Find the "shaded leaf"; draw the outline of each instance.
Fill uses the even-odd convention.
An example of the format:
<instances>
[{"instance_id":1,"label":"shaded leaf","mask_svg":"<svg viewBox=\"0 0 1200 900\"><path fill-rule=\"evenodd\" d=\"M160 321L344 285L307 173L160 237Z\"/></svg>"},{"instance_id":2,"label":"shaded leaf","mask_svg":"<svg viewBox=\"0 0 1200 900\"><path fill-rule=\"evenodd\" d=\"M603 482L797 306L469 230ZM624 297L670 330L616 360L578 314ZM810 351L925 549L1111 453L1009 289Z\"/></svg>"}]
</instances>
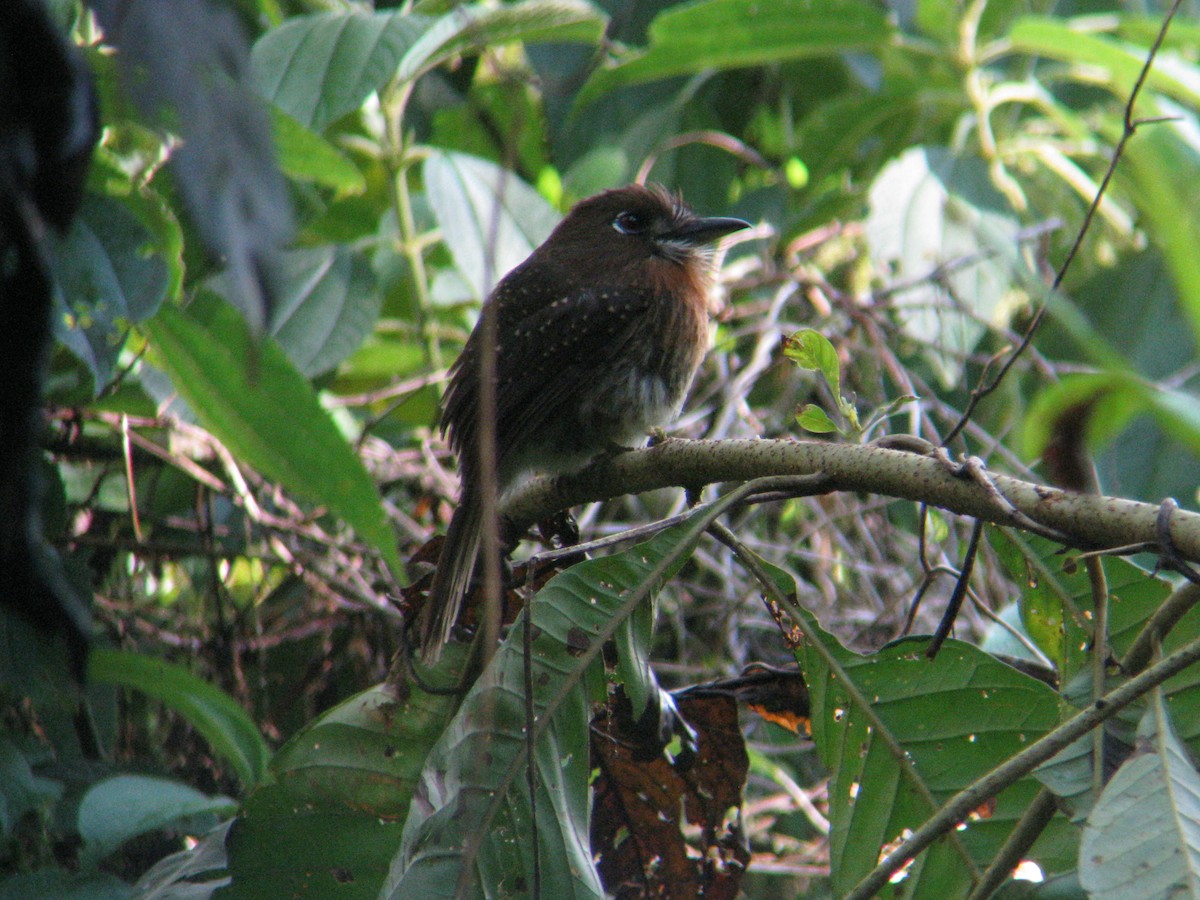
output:
<instances>
[{"instance_id":1,"label":"shaded leaf","mask_svg":"<svg viewBox=\"0 0 1200 900\"><path fill-rule=\"evenodd\" d=\"M322 504L345 521L379 553L399 580L404 576L393 535L374 485L364 467L319 403L310 386L271 339L254 348L245 326L225 303L202 297L185 311L169 305L145 325L158 359L171 377L172 384L202 422L235 455L294 492Z\"/></svg>"},{"instance_id":2,"label":"shaded leaf","mask_svg":"<svg viewBox=\"0 0 1200 900\"><path fill-rule=\"evenodd\" d=\"M1087 649L1091 639L1089 623L1093 616L1092 587L1083 565L1068 566L1069 557L1062 553L1060 545L1040 537L1010 530L989 529L989 540L1011 578L1024 587L1020 600L1021 620L1026 632L1057 668L1060 683L1065 685L1090 664ZM1109 646L1118 659L1127 651L1151 614L1166 599L1171 589L1169 582L1124 559L1114 557L1103 560L1109 592Z\"/></svg>"},{"instance_id":3,"label":"shaded leaf","mask_svg":"<svg viewBox=\"0 0 1200 900\"><path fill-rule=\"evenodd\" d=\"M525 699L522 653L523 612L429 756L406 823L403 840L381 897L404 898L442 891L461 881L472 895L501 891L501 886L525 884L530 870L531 802L525 788L525 702L531 703L538 728L535 733L537 829L544 895L565 898L602 897L588 838L590 820L588 734L591 701L604 695L604 674L598 651L635 608L638 591L657 577L667 577L682 564L697 538L687 522L623 553L581 563L552 579L532 603L532 698Z\"/></svg>"},{"instance_id":4,"label":"shaded leaf","mask_svg":"<svg viewBox=\"0 0 1200 900\"><path fill-rule=\"evenodd\" d=\"M452 695L431 695L410 684L394 690L381 684L336 706L292 738L270 762L274 781L251 796L233 827L229 843L232 885L221 898L257 898L266 896L376 898L389 863L395 853L416 781L428 752L453 713L458 699ZM464 666L466 647L448 647L438 667L451 671Z\"/></svg>"},{"instance_id":5,"label":"shaded leaf","mask_svg":"<svg viewBox=\"0 0 1200 900\"><path fill-rule=\"evenodd\" d=\"M177 0L169 5L152 0L95 0L90 5L104 27L106 39L118 47L125 80L141 108L182 140L171 156L191 218L213 254L223 259L237 289L231 298L257 335L265 323L271 300L271 271L276 253L291 238L293 226L287 187L277 168L265 109L248 87L250 61L245 38L236 15L230 9L198 0Z\"/></svg>"},{"instance_id":6,"label":"shaded leaf","mask_svg":"<svg viewBox=\"0 0 1200 900\"><path fill-rule=\"evenodd\" d=\"M78 814L78 829L83 842L81 857L87 865L95 865L133 837L197 816L232 812L236 807L234 801L226 797L210 797L183 783L167 779L140 775L118 775L96 782L80 799Z\"/></svg>"},{"instance_id":7,"label":"shaded leaf","mask_svg":"<svg viewBox=\"0 0 1200 900\"><path fill-rule=\"evenodd\" d=\"M396 12L367 12L356 6L348 12L319 13L291 18L279 27L269 30L255 43L251 55L256 86L262 94L303 125L320 132L337 119L358 108L370 94L384 87L394 74L401 59L434 20L427 17Z\"/></svg>"},{"instance_id":8,"label":"shaded leaf","mask_svg":"<svg viewBox=\"0 0 1200 900\"><path fill-rule=\"evenodd\" d=\"M458 56L493 46L516 41L531 43L547 41L597 43L603 36L607 18L593 4L579 0L522 0L515 3L498 6L483 5L457 5L429 28L405 55L398 71L398 78L407 81L414 80L431 69Z\"/></svg>"},{"instance_id":9,"label":"shaded leaf","mask_svg":"<svg viewBox=\"0 0 1200 900\"><path fill-rule=\"evenodd\" d=\"M84 872L72 872L58 868L19 874L0 881L0 900L28 900L33 897L42 900L131 900L135 895L134 888L110 873L91 870Z\"/></svg>"},{"instance_id":10,"label":"shaded leaf","mask_svg":"<svg viewBox=\"0 0 1200 900\"><path fill-rule=\"evenodd\" d=\"M267 329L303 376L314 377L331 370L357 349L374 326L380 310L381 300L371 268L362 255L345 246L324 245L287 251L280 258L277 302ZM223 295L230 285L223 277L217 277L209 285Z\"/></svg>"},{"instance_id":11,"label":"shaded leaf","mask_svg":"<svg viewBox=\"0 0 1200 900\"><path fill-rule=\"evenodd\" d=\"M1159 98L1155 112L1180 118L1180 122L1165 122L1139 130L1138 140L1130 141L1122 161L1124 171L1133 183L1132 195L1171 272L1181 310L1190 324L1194 341L1200 343L1200 255L1194 251L1200 244L1200 223L1195 215L1193 187L1200 175L1200 137L1196 136L1197 119L1194 111L1200 104L1200 69L1192 67L1192 79L1197 85L1190 109ZM1158 72L1163 67L1157 64L1150 72ZM1194 415L1188 423L1194 425Z\"/></svg>"},{"instance_id":12,"label":"shaded leaf","mask_svg":"<svg viewBox=\"0 0 1200 900\"><path fill-rule=\"evenodd\" d=\"M228 864L226 841L233 819L221 823L206 834L195 844L160 860L139 878L135 887L140 900L209 900L216 889L228 883L228 876L223 874Z\"/></svg>"},{"instance_id":13,"label":"shaded leaf","mask_svg":"<svg viewBox=\"0 0 1200 900\"><path fill-rule=\"evenodd\" d=\"M1135 896L1143 900L1200 895L1200 775L1173 732L1161 695L1156 691L1140 730L1141 752L1129 759L1109 781L1089 816L1080 845L1080 882L1094 900L1120 900Z\"/></svg>"},{"instance_id":14,"label":"shaded leaf","mask_svg":"<svg viewBox=\"0 0 1200 900\"><path fill-rule=\"evenodd\" d=\"M813 738L825 766L834 773L829 785L832 865L835 891L846 892L873 868L882 848L925 820L943 801L1055 727L1063 710L1053 689L1003 664L969 644L949 640L933 661L924 656L927 638L901 639L866 657L847 651L802 609L794 606L790 614L808 619L808 626L826 648L824 654L807 641L795 653L809 689ZM981 867L989 861L1039 788L1029 777L999 793L989 817L969 820L952 838L938 841L910 867L905 882L909 897L945 897L960 894L970 881L961 854L965 852ZM863 698L905 755L898 758L855 695ZM775 581L794 597L790 576L772 569ZM834 659L856 690L847 690L840 674L829 665L826 653Z\"/></svg>"},{"instance_id":15,"label":"shaded leaf","mask_svg":"<svg viewBox=\"0 0 1200 900\"><path fill-rule=\"evenodd\" d=\"M17 822L27 813L37 808L45 799L43 792L39 790L29 763L7 735L0 733L0 837L8 838Z\"/></svg>"},{"instance_id":16,"label":"shaded leaf","mask_svg":"<svg viewBox=\"0 0 1200 900\"><path fill-rule=\"evenodd\" d=\"M145 226L120 203L107 197L87 196L67 235L60 239L51 238L55 278L59 292L57 337L91 370L97 392L109 382L130 326L153 315L166 296L169 279L167 264L156 254L146 252L155 240Z\"/></svg>"}]
</instances>

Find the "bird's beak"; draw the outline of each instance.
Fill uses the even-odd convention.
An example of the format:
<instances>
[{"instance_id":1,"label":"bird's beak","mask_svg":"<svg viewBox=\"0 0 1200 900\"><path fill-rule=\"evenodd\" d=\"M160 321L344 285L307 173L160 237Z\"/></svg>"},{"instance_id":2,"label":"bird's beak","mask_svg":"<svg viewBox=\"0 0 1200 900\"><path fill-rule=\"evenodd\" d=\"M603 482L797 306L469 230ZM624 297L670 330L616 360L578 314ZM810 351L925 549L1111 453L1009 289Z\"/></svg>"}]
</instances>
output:
<instances>
[{"instance_id":1,"label":"bird's beak","mask_svg":"<svg viewBox=\"0 0 1200 900\"><path fill-rule=\"evenodd\" d=\"M714 241L725 235L750 227L750 223L737 218L727 217L690 218L675 229L658 236L658 241L697 246Z\"/></svg>"}]
</instances>

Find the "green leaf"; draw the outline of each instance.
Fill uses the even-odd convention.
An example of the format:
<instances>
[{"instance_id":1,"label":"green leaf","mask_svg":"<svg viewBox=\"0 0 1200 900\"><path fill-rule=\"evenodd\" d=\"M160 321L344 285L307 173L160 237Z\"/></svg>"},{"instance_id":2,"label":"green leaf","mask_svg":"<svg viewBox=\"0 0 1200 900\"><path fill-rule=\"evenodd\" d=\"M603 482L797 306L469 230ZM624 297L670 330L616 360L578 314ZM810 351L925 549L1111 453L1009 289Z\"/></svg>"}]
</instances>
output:
<instances>
[{"instance_id":1,"label":"green leaf","mask_svg":"<svg viewBox=\"0 0 1200 900\"><path fill-rule=\"evenodd\" d=\"M1156 691L1140 730L1140 751L1126 761L1109 781L1087 820L1080 845L1080 882L1093 900L1121 900L1135 896L1142 900L1153 900L1200 895L1200 777L1182 744L1174 734L1161 693Z\"/></svg>"},{"instance_id":2,"label":"green leaf","mask_svg":"<svg viewBox=\"0 0 1200 900\"><path fill-rule=\"evenodd\" d=\"M1053 689L1008 667L969 644L947 640L935 660L926 659L927 638L899 640L866 657L847 651L802 608L793 606L788 612L804 619L825 649L824 653L807 640L795 653L810 691L813 740L827 769L834 773L829 786L834 893L843 894L874 867L883 846L930 817L933 803L941 803L1052 729L1061 715L1060 703ZM981 867L991 859L1039 787L1029 777L999 793L992 816L967 822L954 838ZM906 878L906 896L938 897L957 896L968 882L961 856L945 838L926 853ZM894 754L862 702L869 706L904 754L903 761ZM794 597L791 577L774 569L774 579Z\"/></svg>"},{"instance_id":3,"label":"green leaf","mask_svg":"<svg viewBox=\"0 0 1200 900\"><path fill-rule=\"evenodd\" d=\"M59 292L58 338L91 370L97 391L110 381L129 326L153 315L167 294L169 276L167 266L157 254L145 252L154 245L154 238L143 224L119 202L106 197L88 196L65 238L51 238L54 274Z\"/></svg>"},{"instance_id":4,"label":"green leaf","mask_svg":"<svg viewBox=\"0 0 1200 900\"><path fill-rule=\"evenodd\" d=\"M988 537L1010 578L1023 588L1020 599L1021 619L1026 632L1057 668L1060 683L1066 684L1090 664L1087 655L1093 611L1091 582L1083 565L1069 565L1059 545L1041 537L1006 529L988 529ZM1109 590L1109 646L1119 658L1128 650L1148 618L1171 592L1170 583L1125 559L1110 556L1103 563Z\"/></svg>"},{"instance_id":5,"label":"green leaf","mask_svg":"<svg viewBox=\"0 0 1200 900\"><path fill-rule=\"evenodd\" d=\"M1132 182L1131 192L1153 241L1158 245L1171 272L1180 308L1190 323L1194 340L1200 343L1200 255L1195 250L1200 244L1200 221L1195 214L1194 187L1200 177L1200 142L1194 133L1195 110L1200 104L1200 88L1189 102L1191 109L1175 105L1161 98L1153 112L1179 116L1182 122L1167 122L1141 127L1135 140L1129 142L1122 160L1122 170ZM1193 67L1194 79L1200 85L1200 71ZM1157 64L1150 72L1160 71L1162 66Z\"/></svg>"},{"instance_id":6,"label":"green leaf","mask_svg":"<svg viewBox=\"0 0 1200 900\"><path fill-rule=\"evenodd\" d=\"M525 787L525 702L532 704L535 720L545 727L536 737L537 811L544 897L602 897L589 842L589 703L604 696L603 664L598 651L636 609L639 588L658 589L651 579L669 577L686 559L698 539L687 521L624 553L582 563L553 578L532 602L532 697L526 699L524 687L522 617L517 620L491 662L465 698L456 717L430 753L405 826L404 837L381 896L390 900L445 892L463 874L473 894L500 895L504 886L528 877L531 801Z\"/></svg>"},{"instance_id":7,"label":"green leaf","mask_svg":"<svg viewBox=\"0 0 1200 900\"><path fill-rule=\"evenodd\" d=\"M838 427L823 409L813 404L807 404L797 413L796 420L799 426L810 432L820 434L839 432Z\"/></svg>"},{"instance_id":8,"label":"green leaf","mask_svg":"<svg viewBox=\"0 0 1200 900\"><path fill-rule=\"evenodd\" d=\"M784 354L803 369L821 372L834 396L840 396L840 366L836 350L830 341L819 332L812 329L804 329L792 335L784 345Z\"/></svg>"},{"instance_id":9,"label":"green leaf","mask_svg":"<svg viewBox=\"0 0 1200 900\"><path fill-rule=\"evenodd\" d=\"M331 370L356 350L375 325L382 302L371 267L360 253L346 246L323 245L286 251L281 256L277 279L277 297L267 329L302 375L311 378ZM208 285L226 297L231 287L225 278L218 276Z\"/></svg>"},{"instance_id":10,"label":"green leaf","mask_svg":"<svg viewBox=\"0 0 1200 900\"><path fill-rule=\"evenodd\" d=\"M235 802L227 797L210 797L182 783L168 779L136 775L118 775L97 782L83 796L79 803L78 827L83 843L81 855L87 866L95 865L119 848L127 840L192 817L231 813L237 808Z\"/></svg>"},{"instance_id":11,"label":"green leaf","mask_svg":"<svg viewBox=\"0 0 1200 900\"><path fill-rule=\"evenodd\" d=\"M279 165L283 172L299 181L308 181L334 189L340 194L355 194L363 192L366 187L365 177L356 165L332 144L278 108L272 108L272 124Z\"/></svg>"},{"instance_id":12,"label":"green leaf","mask_svg":"<svg viewBox=\"0 0 1200 900\"><path fill-rule=\"evenodd\" d=\"M460 153L435 152L424 162L423 173L428 200L459 272L468 283L477 299L483 299L499 279L526 258L551 232L560 217L534 189L512 173L486 160Z\"/></svg>"},{"instance_id":13,"label":"green leaf","mask_svg":"<svg viewBox=\"0 0 1200 900\"><path fill-rule=\"evenodd\" d=\"M368 12L356 7L350 11L321 13L291 18L282 25L267 31L256 43L251 53L255 82L260 92L304 126L321 132L335 120L360 107L370 94L384 87L393 76L402 58L434 20L427 17L396 12Z\"/></svg>"},{"instance_id":14,"label":"green leaf","mask_svg":"<svg viewBox=\"0 0 1200 900\"><path fill-rule=\"evenodd\" d=\"M270 752L257 727L242 707L226 693L175 664L135 653L97 647L89 656L89 678L94 682L119 686L139 691L162 702L182 715L207 741L215 753L228 760L247 790L259 782L265 773Z\"/></svg>"},{"instance_id":15,"label":"green leaf","mask_svg":"<svg viewBox=\"0 0 1200 900\"><path fill-rule=\"evenodd\" d=\"M1093 17L1082 17L1076 21L1044 17L1031 16L1017 20L1006 38L1014 52L1033 54L1073 64L1080 67L1081 78L1089 84L1097 84L1096 71L1106 72L1110 77L1099 82L1123 101L1128 97L1145 63L1147 48L1141 45L1127 44L1095 32ZM1180 61L1178 65L1154 65L1149 71L1145 85L1150 91L1161 92L1195 108L1200 106L1200 87L1194 74L1196 68Z\"/></svg>"},{"instance_id":16,"label":"green leaf","mask_svg":"<svg viewBox=\"0 0 1200 900\"><path fill-rule=\"evenodd\" d=\"M1046 450L1065 416L1068 428L1083 409L1088 411L1087 417L1079 421L1086 430L1086 445L1097 452L1107 446L1140 414L1150 414L1164 431L1200 455L1200 401L1191 393L1150 384L1123 368L1116 371L1069 375L1039 392L1032 403L1024 425L1023 448L1030 456L1039 456Z\"/></svg>"},{"instance_id":17,"label":"green leaf","mask_svg":"<svg viewBox=\"0 0 1200 900\"><path fill-rule=\"evenodd\" d=\"M232 829L229 845L233 886L220 896L225 900L271 896L360 898L375 900L396 849L417 781L428 753L457 707L458 698L450 694L432 695L409 683L400 693L381 684L347 700L319 718L292 738L270 762L274 782L253 793ZM464 667L468 648L454 645L445 650L438 669L454 671Z\"/></svg>"},{"instance_id":18,"label":"green leaf","mask_svg":"<svg viewBox=\"0 0 1200 900\"><path fill-rule=\"evenodd\" d=\"M394 537L374 485L361 462L318 401L308 382L298 373L273 339L254 345L243 321L228 304L201 298L186 310L166 305L145 327L158 359L171 377L172 384L205 426L239 458L296 493L325 506L355 529L359 537L376 549L398 579L405 578Z\"/></svg>"},{"instance_id":19,"label":"green leaf","mask_svg":"<svg viewBox=\"0 0 1200 900\"><path fill-rule=\"evenodd\" d=\"M215 893L215 900L260 900L274 896L310 900L375 900L389 860L400 838L400 821L376 817L343 804L297 803L285 788L272 784L257 791L246 803L242 813L232 827L228 841L233 882Z\"/></svg>"},{"instance_id":20,"label":"green leaf","mask_svg":"<svg viewBox=\"0 0 1200 900\"><path fill-rule=\"evenodd\" d=\"M1164 430L1189 446L1193 453L1200 454L1200 399L1195 394L1185 391L1159 388L1155 386L1149 390L1147 400L1150 410Z\"/></svg>"},{"instance_id":21,"label":"green leaf","mask_svg":"<svg viewBox=\"0 0 1200 900\"><path fill-rule=\"evenodd\" d=\"M726 69L762 65L773 62L834 55L853 50L870 50L890 41L895 33L884 12L874 5L849 0L776 0L766 3L755 0L704 0L677 6L658 15L648 29L649 45L645 50L626 52L611 65L596 71L582 89L577 101L581 106L616 88L677 75L690 74L709 69Z\"/></svg>"},{"instance_id":22,"label":"green leaf","mask_svg":"<svg viewBox=\"0 0 1200 900\"><path fill-rule=\"evenodd\" d=\"M923 353L948 389L959 385L965 359L986 332L986 322L1001 326L1007 322L1013 289L1032 279L1020 255L1017 234L1021 228L1008 203L992 185L985 160L937 147L912 147L881 170L870 188L870 208L865 226L872 264L892 291L903 330L922 345Z\"/></svg>"},{"instance_id":23,"label":"green leaf","mask_svg":"<svg viewBox=\"0 0 1200 900\"><path fill-rule=\"evenodd\" d=\"M397 73L400 80L409 81L458 56L470 54L487 47L518 41L527 43L560 42L598 43L603 37L607 19L593 4L579 0L525 0L508 5L496 6L482 4L457 6L430 27L404 56Z\"/></svg>"}]
</instances>

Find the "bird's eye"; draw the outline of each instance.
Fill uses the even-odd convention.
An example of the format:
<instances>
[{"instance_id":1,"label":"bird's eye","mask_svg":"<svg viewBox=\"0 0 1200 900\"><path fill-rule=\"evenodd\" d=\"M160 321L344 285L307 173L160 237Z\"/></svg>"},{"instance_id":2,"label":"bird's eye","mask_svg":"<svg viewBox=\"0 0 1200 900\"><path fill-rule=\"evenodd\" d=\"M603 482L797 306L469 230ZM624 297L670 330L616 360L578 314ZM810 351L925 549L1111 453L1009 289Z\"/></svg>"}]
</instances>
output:
<instances>
[{"instance_id":1,"label":"bird's eye","mask_svg":"<svg viewBox=\"0 0 1200 900\"><path fill-rule=\"evenodd\" d=\"M647 217L640 213L627 211L621 213L614 219L613 224L614 229L623 234L639 234L645 231L649 225L649 221Z\"/></svg>"}]
</instances>

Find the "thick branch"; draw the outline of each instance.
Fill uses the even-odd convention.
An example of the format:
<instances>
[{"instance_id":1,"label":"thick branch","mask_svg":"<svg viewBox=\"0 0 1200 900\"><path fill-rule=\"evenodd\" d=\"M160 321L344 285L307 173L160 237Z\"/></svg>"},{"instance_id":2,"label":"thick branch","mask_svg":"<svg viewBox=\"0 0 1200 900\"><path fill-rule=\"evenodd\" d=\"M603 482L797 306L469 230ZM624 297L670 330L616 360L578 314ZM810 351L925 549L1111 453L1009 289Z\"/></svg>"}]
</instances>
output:
<instances>
[{"instance_id":1,"label":"thick branch","mask_svg":"<svg viewBox=\"0 0 1200 900\"><path fill-rule=\"evenodd\" d=\"M512 493L502 507L505 514L522 528L569 506L672 486L691 486L744 481L765 476L823 474L831 480L832 489L884 495L922 502L956 513L1024 529L1035 523L1074 547L1097 549L1158 542L1158 506L1110 497L1076 494L998 474L990 474L990 486L1012 506L1008 508L980 481L956 475L946 463L930 456L872 446L784 440L693 441L672 439L653 447L599 459L580 472L557 478L537 478ZM1170 533L1179 557L1200 563L1200 515L1179 510L1172 516Z\"/></svg>"}]
</instances>

